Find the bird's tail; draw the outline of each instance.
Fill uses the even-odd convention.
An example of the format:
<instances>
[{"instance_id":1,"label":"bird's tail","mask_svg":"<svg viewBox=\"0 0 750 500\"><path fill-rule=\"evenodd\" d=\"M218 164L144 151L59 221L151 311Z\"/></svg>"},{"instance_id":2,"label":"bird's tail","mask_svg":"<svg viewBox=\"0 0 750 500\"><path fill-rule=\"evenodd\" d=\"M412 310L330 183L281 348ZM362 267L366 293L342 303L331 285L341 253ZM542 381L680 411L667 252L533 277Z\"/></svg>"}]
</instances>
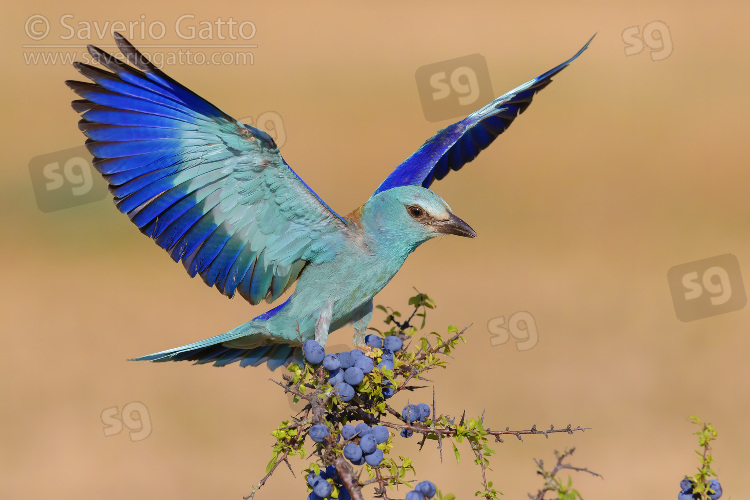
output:
<instances>
[{"instance_id":1,"label":"bird's tail","mask_svg":"<svg viewBox=\"0 0 750 500\"><path fill-rule=\"evenodd\" d=\"M223 334L190 344L133 359L135 361L148 361L159 362L192 360L199 364L212 363L216 366L224 366L239 361L241 366L258 366L266 362L269 369L274 370L280 366L296 362L302 364L302 350L298 343L278 343L263 327L263 323L278 312L287 302L258 317ZM232 344L246 346L248 347L231 347Z\"/></svg>"}]
</instances>

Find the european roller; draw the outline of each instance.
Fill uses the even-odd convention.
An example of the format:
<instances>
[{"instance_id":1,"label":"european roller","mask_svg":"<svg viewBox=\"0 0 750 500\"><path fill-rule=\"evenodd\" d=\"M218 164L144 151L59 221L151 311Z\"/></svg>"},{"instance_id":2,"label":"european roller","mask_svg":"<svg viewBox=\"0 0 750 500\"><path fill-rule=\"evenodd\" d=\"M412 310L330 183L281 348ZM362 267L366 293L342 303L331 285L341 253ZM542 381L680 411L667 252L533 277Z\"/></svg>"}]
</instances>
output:
<instances>
[{"instance_id":1,"label":"european roller","mask_svg":"<svg viewBox=\"0 0 750 500\"><path fill-rule=\"evenodd\" d=\"M285 302L224 334L135 359L161 362L187 360L223 366L239 361L241 367L267 364L270 370L301 358L301 342L316 337L316 324L321 320L331 332L352 324L355 344L361 346L373 309L373 297L394 277L410 254L425 241L442 235L477 236L472 228L452 212L448 204L428 187L474 159L528 107L534 95L587 48L589 42L567 61L499 97L477 111L436 133L389 175L363 205L344 216L337 213L312 191L283 159L272 137L260 129L241 123L162 72L120 35L115 33L116 42L129 64L93 46L87 47L92 57L106 69L76 62L74 68L94 83L71 81L65 83L82 98L71 103L82 116L78 126L88 138L85 144L94 157L94 167L106 178L118 209L177 262L181 261L190 276L200 275L204 282L230 298L237 294L252 304L277 301L295 282L297 286Z\"/></svg>"}]
</instances>

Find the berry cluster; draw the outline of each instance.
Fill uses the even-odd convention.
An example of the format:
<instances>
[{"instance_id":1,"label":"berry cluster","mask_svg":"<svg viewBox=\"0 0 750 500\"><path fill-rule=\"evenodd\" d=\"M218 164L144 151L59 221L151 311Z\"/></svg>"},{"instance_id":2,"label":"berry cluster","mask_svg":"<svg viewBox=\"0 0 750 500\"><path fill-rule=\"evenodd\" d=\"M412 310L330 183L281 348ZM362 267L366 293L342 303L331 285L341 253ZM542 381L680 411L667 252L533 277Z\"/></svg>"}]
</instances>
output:
<instances>
[{"instance_id":1,"label":"berry cluster","mask_svg":"<svg viewBox=\"0 0 750 500\"><path fill-rule=\"evenodd\" d=\"M328 372L328 381L333 387L342 401L347 402L353 399L355 394L355 387L362 383L366 375L372 372L375 367L374 358L365 354L362 350L358 349L336 353L326 354L325 350L316 340L308 340L303 343L303 353L306 361L312 365L322 365ZM401 337L391 335L382 340L379 336L370 334L366 336L365 341L366 345L376 350L371 354L381 360L377 365L378 369L394 370L394 352L399 350L404 346ZM385 381L383 387L383 394L386 399L392 397L395 391L389 382Z\"/></svg>"},{"instance_id":2,"label":"berry cluster","mask_svg":"<svg viewBox=\"0 0 750 500\"><path fill-rule=\"evenodd\" d=\"M410 424L415 421L419 421L423 422L430 416L431 410L428 404L424 403L420 403L417 405L409 404L404 407L401 414L403 420L408 424ZM413 435L413 431L406 429L401 429L400 435L405 438L409 438Z\"/></svg>"},{"instance_id":3,"label":"berry cluster","mask_svg":"<svg viewBox=\"0 0 750 500\"><path fill-rule=\"evenodd\" d=\"M330 354L326 354L325 350L316 340L309 340L303 343L303 351L305 359L311 365L322 365L328 372L328 380L341 400L345 402L352 400L356 392L355 387L362 383L366 375L372 372L375 367L373 359L359 349ZM350 424L345 424L341 430L341 436L348 442L344 447L344 456L354 465L361 465L365 463L372 466L380 465L383 459L383 450L377 445L386 443L390 437L386 427L379 425L372 427L363 421L355 427ZM376 368L393 370L393 353L403 347L403 342L398 336L388 336L384 340L375 335L367 335L366 344L375 350L373 354L381 359ZM309 435L312 440L321 444L329 434L328 428L320 423L311 427ZM393 389L386 380L387 387L383 390L385 398L393 395ZM426 412L429 416L429 406Z\"/></svg>"},{"instance_id":4,"label":"berry cluster","mask_svg":"<svg viewBox=\"0 0 750 500\"><path fill-rule=\"evenodd\" d=\"M377 425L372 427L362 421L356 427L349 424L344 425L341 430L341 436L346 440L350 442L345 445L343 452L345 457L354 465L361 465L365 463L372 466L380 465L383 459L383 450L377 447L380 444L386 443L390 436L387 428L381 425Z\"/></svg>"},{"instance_id":5,"label":"berry cluster","mask_svg":"<svg viewBox=\"0 0 750 500\"><path fill-rule=\"evenodd\" d=\"M367 354L359 349L330 354L326 354L325 350L316 340L309 340L303 343L303 353L306 361L311 365L322 365L328 372L327 381L331 384L341 400L347 402L354 398L357 388L374 369L386 370L394 370L394 353L403 348L403 341L399 336L389 335L384 338L371 334L366 336L365 343L372 350ZM390 437L387 427L380 425L369 425L365 422L360 422L356 426L348 423L341 427L340 434L335 436L336 443L344 439L343 456L355 466L366 464L374 467L382 464L384 456L383 450ZM318 475L311 471L308 477L308 483L313 490L307 500L314 500L332 497L338 488L338 498L346 500L350 498L348 492L341 485L334 467L330 466ZM402 410L402 419L409 424L418 421L424 422L432 413L428 404L421 403L417 405L409 404ZM425 500L433 497L436 493L436 486L431 481L422 481L406 495L406 500ZM323 443L330 435L329 427L321 423L310 426L309 436L315 443ZM394 395L395 389L385 377L382 382L383 395L386 399ZM402 430L401 435L408 438L412 435L412 431Z\"/></svg>"},{"instance_id":6,"label":"berry cluster","mask_svg":"<svg viewBox=\"0 0 750 500\"><path fill-rule=\"evenodd\" d=\"M342 485L337 472L334 466L328 466L325 470L321 470L320 474L316 474L313 470L308 474L307 481L312 490L308 496L308 500L321 500L325 498L333 498L336 491L338 496L334 496L339 500L351 500L350 494Z\"/></svg>"},{"instance_id":7,"label":"berry cluster","mask_svg":"<svg viewBox=\"0 0 750 500\"><path fill-rule=\"evenodd\" d=\"M692 500L701 498L700 494L694 491L694 486L693 481L688 477L684 477L680 483L680 492L678 495L678 500ZM711 479L709 488L708 497L712 500L718 500L722 495L722 488L718 480L714 479Z\"/></svg>"}]
</instances>

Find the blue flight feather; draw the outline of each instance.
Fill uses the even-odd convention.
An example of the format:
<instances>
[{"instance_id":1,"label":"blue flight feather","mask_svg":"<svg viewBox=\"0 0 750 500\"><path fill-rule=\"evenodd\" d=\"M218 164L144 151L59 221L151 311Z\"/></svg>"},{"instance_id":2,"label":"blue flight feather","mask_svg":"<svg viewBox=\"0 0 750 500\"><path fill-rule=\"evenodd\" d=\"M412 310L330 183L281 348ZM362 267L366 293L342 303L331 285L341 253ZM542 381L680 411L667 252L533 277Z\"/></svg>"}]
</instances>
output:
<instances>
[{"instance_id":1,"label":"blue flight feather","mask_svg":"<svg viewBox=\"0 0 750 500\"><path fill-rule=\"evenodd\" d=\"M498 136L508 128L518 114L522 113L529 105L535 93L547 86L555 75L561 71L584 52L593 38L593 36L573 57L543 74L497 98L487 105L463 119L446 127L425 142L421 147L394 170L377 189L374 195L395 187L411 185L428 188L434 180L441 180L451 170L458 170L472 160Z\"/></svg>"}]
</instances>

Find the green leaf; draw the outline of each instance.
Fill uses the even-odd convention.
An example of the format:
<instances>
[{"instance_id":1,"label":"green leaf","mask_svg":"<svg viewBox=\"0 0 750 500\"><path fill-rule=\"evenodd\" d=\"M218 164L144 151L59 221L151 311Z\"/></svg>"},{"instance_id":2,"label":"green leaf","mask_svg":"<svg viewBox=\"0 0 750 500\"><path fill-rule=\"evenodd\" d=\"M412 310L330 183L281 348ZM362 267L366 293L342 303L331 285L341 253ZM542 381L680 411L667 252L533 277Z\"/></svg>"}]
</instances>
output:
<instances>
[{"instance_id":1,"label":"green leaf","mask_svg":"<svg viewBox=\"0 0 750 500\"><path fill-rule=\"evenodd\" d=\"M274 450L274 452L271 459L268 464L266 468L266 473L269 474L280 454L280 450Z\"/></svg>"},{"instance_id":2,"label":"green leaf","mask_svg":"<svg viewBox=\"0 0 750 500\"><path fill-rule=\"evenodd\" d=\"M454 453L457 463L460 463L460 453L455 444L456 443L451 443L453 448Z\"/></svg>"}]
</instances>

